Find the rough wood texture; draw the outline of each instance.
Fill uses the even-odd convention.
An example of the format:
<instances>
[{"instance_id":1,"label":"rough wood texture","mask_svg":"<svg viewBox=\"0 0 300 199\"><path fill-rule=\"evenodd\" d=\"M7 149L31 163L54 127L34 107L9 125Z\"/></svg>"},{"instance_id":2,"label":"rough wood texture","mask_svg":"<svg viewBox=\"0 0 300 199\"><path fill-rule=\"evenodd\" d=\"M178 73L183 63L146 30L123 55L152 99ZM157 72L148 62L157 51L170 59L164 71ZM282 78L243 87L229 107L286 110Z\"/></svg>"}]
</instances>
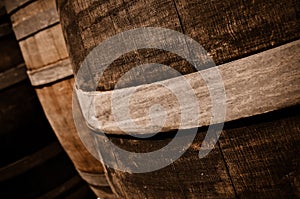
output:
<instances>
[{"instance_id":1,"label":"rough wood texture","mask_svg":"<svg viewBox=\"0 0 300 199\"><path fill-rule=\"evenodd\" d=\"M60 24L59 24L40 32L24 40L20 41L20 46L27 68L29 71L38 69L57 62L64 59L68 58L68 55L64 39L62 33Z\"/></svg>"},{"instance_id":2,"label":"rough wood texture","mask_svg":"<svg viewBox=\"0 0 300 199\"><path fill-rule=\"evenodd\" d=\"M19 40L29 36L51 25L58 23L59 21L55 4L55 0L40 0L32 3L19 10L15 13L11 15L11 19L14 31L17 39ZM8 2L13 2L15 1L7 0L8 5L10 3Z\"/></svg>"},{"instance_id":3,"label":"rough wood texture","mask_svg":"<svg viewBox=\"0 0 300 199\"><path fill-rule=\"evenodd\" d=\"M18 37L21 49L32 84L36 86L36 90L49 121L63 147L72 160L77 170L89 173L103 174L103 169L100 162L93 158L85 148L81 142L77 134L72 117L72 80L66 79L72 75L72 71L70 70L67 50L59 22L54 0L40 0L33 2L27 2L23 4L18 0L8 0L6 4L17 5L22 7L14 8L11 16L15 33ZM76 196L67 196L71 198L76 198ZM62 80L64 82L58 82Z\"/></svg>"},{"instance_id":4,"label":"rough wood texture","mask_svg":"<svg viewBox=\"0 0 300 199\"><path fill-rule=\"evenodd\" d=\"M83 145L76 131L73 119L72 112L72 102L73 78L69 78L64 81L58 82L50 86L40 88L36 88L37 94L47 117L58 138L73 161L76 166L78 170L87 171L96 173L103 170L100 162L93 158L94 157L90 158L90 155Z\"/></svg>"},{"instance_id":5,"label":"rough wood texture","mask_svg":"<svg viewBox=\"0 0 300 199\"><path fill-rule=\"evenodd\" d=\"M91 155L87 150L80 139L75 126L72 113L72 95L74 79L70 78L63 81L55 83L49 86L43 87L37 87L36 90L40 101L51 125L55 132L60 142L71 159L77 169L77 171L85 173L87 175L81 175L87 182L93 186L95 183L99 184L99 180L104 180L100 182L105 184L105 178L98 179L104 174L102 164ZM97 188L92 188L95 193L98 197L105 198L106 196L104 190L108 190L108 193L113 194L110 189L111 188L106 186L102 187L98 186Z\"/></svg>"},{"instance_id":6,"label":"rough wood texture","mask_svg":"<svg viewBox=\"0 0 300 199\"><path fill-rule=\"evenodd\" d=\"M0 90L4 89L15 84L20 82L28 78L27 74L26 73L26 69L25 64L22 64L14 68L8 70L4 72L0 73Z\"/></svg>"},{"instance_id":7,"label":"rough wood texture","mask_svg":"<svg viewBox=\"0 0 300 199\"><path fill-rule=\"evenodd\" d=\"M176 4L179 18L180 17L182 26L185 34L189 35L203 45L213 58L217 64L220 64L229 61L263 50L277 46L296 39L300 37L300 23L299 12L300 2L297 0L289 0L285 1L275 0L271 0L267 2L263 0L249 1L238 0L228 1L190 0L192 1L178 0L173 0Z\"/></svg>"},{"instance_id":8,"label":"rough wood texture","mask_svg":"<svg viewBox=\"0 0 300 199\"><path fill-rule=\"evenodd\" d=\"M78 170L79 175L84 179L85 179L91 184L89 185L98 186L109 187L109 185L106 179L106 177L104 173L101 174L97 173L90 173Z\"/></svg>"},{"instance_id":9,"label":"rough wood texture","mask_svg":"<svg viewBox=\"0 0 300 199\"><path fill-rule=\"evenodd\" d=\"M290 0L286 1L276 0L268 1L267 4L264 0L254 1L247 1L237 0L228 2L220 0L212 2L208 0L178 1L165 0L161 1L152 0L136 1L107 1L103 2L78 0L74 1L68 0L58 0L58 7L60 11L60 16L71 59L74 65L75 73L78 69L82 61L93 48L111 36L123 31L139 27L147 27L151 26L168 28L182 32L190 36L201 44L213 58L217 64L221 64L298 39L300 37L299 24L299 1L295 0ZM149 53L146 51L144 56L139 52L135 52L135 56L124 57L112 64L99 83L99 90L109 90L113 89L119 77L135 65L133 62L139 64L142 57L153 57L156 63L166 62L169 56L164 56L159 53ZM135 82L139 84L147 83L146 78L143 76L128 76L128 82ZM179 72L194 71L187 65L178 68ZM180 59L172 59L175 63L180 61ZM147 75L155 76L156 71L151 75L151 71Z\"/></svg>"},{"instance_id":10,"label":"rough wood texture","mask_svg":"<svg viewBox=\"0 0 300 199\"><path fill-rule=\"evenodd\" d=\"M67 57L67 59L54 63L40 69L35 70L26 72L28 75L32 85L35 86L39 86L60 80L70 76L73 76L73 73L70 61Z\"/></svg>"},{"instance_id":11,"label":"rough wood texture","mask_svg":"<svg viewBox=\"0 0 300 199\"><path fill-rule=\"evenodd\" d=\"M198 153L200 145L204 138L207 129L205 128L199 131L193 143L184 155L180 157L177 161L166 167L156 171L145 173L136 174L118 171L113 169L107 168L109 178L120 198L145 198L149 199L164 198L191 198L195 199L200 198L235 198L235 192L229 176L226 170L226 166L223 160L222 155L218 147L214 148L205 158L199 160ZM109 138L113 143L122 148L129 151L144 153L157 150L168 144L172 140L172 136L169 137L159 136L155 139L136 139L128 137L119 137L109 136ZM114 149L100 147L102 154L114 154ZM116 164L122 165L122 162L119 158ZM131 161L129 158L125 161Z\"/></svg>"},{"instance_id":12,"label":"rough wood texture","mask_svg":"<svg viewBox=\"0 0 300 199\"><path fill-rule=\"evenodd\" d=\"M31 2L35 0L2 0L5 1L5 7L8 13L10 14L10 13L15 11L19 8L25 5L26 4Z\"/></svg>"},{"instance_id":13,"label":"rough wood texture","mask_svg":"<svg viewBox=\"0 0 300 199\"><path fill-rule=\"evenodd\" d=\"M156 132L157 124L150 121L148 111L150 107L157 103L162 105L165 109L151 116L151 119L155 121L164 121L166 111L167 117L160 131L166 132L177 128L186 129L209 125L211 121L212 106L211 97L205 81L201 76L208 76L217 68L212 68L195 73L151 84L105 92L91 92L77 91L82 96L81 100L82 104L87 103L86 96L91 97L93 106L89 107L95 110L95 115L90 115L88 121L92 121L92 118L96 118L98 122L90 123L95 129L113 134L122 133L122 128L127 130L127 133L139 133L143 134ZM225 122L260 114L287 107L300 103L300 56L300 40L298 40L254 55L221 65L217 67L221 75L226 93L226 112ZM112 112L112 106L117 110L124 110L124 107L128 107L130 113L128 118L116 120ZM185 89L184 81L188 82L194 90L193 91L199 103L195 104L187 103L191 96ZM196 107L200 106L200 115L190 115L183 120L183 110L190 110ZM181 100L183 104L179 103L174 94L176 88L176 92L186 92ZM225 98L222 92L218 92L217 104L222 103L222 98ZM124 96L130 96L129 105L125 99ZM173 88L170 94L170 90L165 88ZM191 123L194 119L198 122ZM121 129L119 124L123 124Z\"/></svg>"},{"instance_id":14,"label":"rough wood texture","mask_svg":"<svg viewBox=\"0 0 300 199\"><path fill-rule=\"evenodd\" d=\"M189 150L179 159L169 166L158 171L140 174L135 174L125 173L112 169L108 169L109 177L114 186L121 198L196 198L257 198L295 198L299 197L299 179L300 173L299 169L300 159L298 155L300 151L300 125L299 106L282 111L278 111L249 118L226 123L223 131L219 140L222 151L217 147L212 151L204 159L198 159L198 151L207 129L199 128L197 136ZM110 140L120 147L129 151L140 152L144 152L156 150L167 144L172 138L160 138L144 140L121 136L109 136ZM112 149L101 148L103 153L113 153ZM229 178L233 182L232 186L227 186ZM226 169L223 165L228 165L229 174L226 174ZM224 163L220 155L225 158ZM118 164L123 165L119 159Z\"/></svg>"},{"instance_id":15,"label":"rough wood texture","mask_svg":"<svg viewBox=\"0 0 300 199\"><path fill-rule=\"evenodd\" d=\"M228 166L229 172L237 194L241 198L300 198L300 186L299 182L300 178L300 149L300 106L287 109L251 118L243 121L237 121L230 124L225 124L225 129L222 134L219 141L225 161Z\"/></svg>"}]
</instances>

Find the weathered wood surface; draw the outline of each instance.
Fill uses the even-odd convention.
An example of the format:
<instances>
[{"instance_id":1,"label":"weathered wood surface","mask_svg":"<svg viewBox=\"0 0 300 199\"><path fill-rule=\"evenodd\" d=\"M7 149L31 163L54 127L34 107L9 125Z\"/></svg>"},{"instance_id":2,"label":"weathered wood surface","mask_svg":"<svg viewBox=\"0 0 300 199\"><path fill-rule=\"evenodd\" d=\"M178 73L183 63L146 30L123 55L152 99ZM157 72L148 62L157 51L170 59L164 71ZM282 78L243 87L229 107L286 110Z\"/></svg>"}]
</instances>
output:
<instances>
[{"instance_id":1,"label":"weathered wood surface","mask_svg":"<svg viewBox=\"0 0 300 199\"><path fill-rule=\"evenodd\" d=\"M7 11L9 14L16 11L16 10L25 5L35 0L12 0L14 1L7 0L9 1L2 0L5 1L5 7Z\"/></svg>"},{"instance_id":2,"label":"weathered wood surface","mask_svg":"<svg viewBox=\"0 0 300 199\"><path fill-rule=\"evenodd\" d=\"M73 75L73 73L70 61L67 57L67 59L65 59L49 65L40 69L35 70L31 71L27 71L27 73L31 82L32 85L35 86L39 86L57 81Z\"/></svg>"},{"instance_id":3,"label":"weathered wood surface","mask_svg":"<svg viewBox=\"0 0 300 199\"><path fill-rule=\"evenodd\" d=\"M167 80L160 82L134 87L102 92L86 92L78 89L78 93L82 104L88 103L87 98L91 98L92 106L87 108L94 109L95 115L88 115L88 109L86 116L88 123L96 117L96 121L89 124L94 128L100 131L113 134L127 134L121 130L126 129L127 133L145 134L155 132L158 124L150 121L165 121L160 130L166 132L177 128L186 129L210 125L213 105L211 101L212 97L203 78L216 72L216 68L211 68L206 70ZM300 103L300 40L293 42L244 58L218 66L217 68L222 78L222 82L213 82L210 84L219 84L224 85L225 91L224 96L221 91L217 91L216 104L221 104L224 97L226 102L226 118L224 114L224 122L235 120L256 115L291 106L296 105ZM188 82L199 103L193 104L187 102L191 96L188 91L185 90L186 86L183 82ZM148 112L150 107L157 103L161 105L165 108L151 116L151 120ZM189 115L183 120L183 110L191 110L200 106L200 115ZM129 109L128 117L117 120L113 113L113 108L124 113L115 113L126 115L126 111ZM175 92L187 92L181 95L181 103L176 99ZM125 100L124 96L130 96L130 101ZM220 87L211 86L216 89ZM193 123L194 120L198 121Z\"/></svg>"},{"instance_id":4,"label":"weathered wood surface","mask_svg":"<svg viewBox=\"0 0 300 199\"><path fill-rule=\"evenodd\" d=\"M11 17L13 24L14 31L18 39L32 85L37 86L36 90L44 110L50 123L63 147L72 160L77 170L88 173L103 174L101 163L90 155L83 145L76 131L72 117L72 72L65 43L59 22L58 15L56 10L55 1L41 0L23 3L17 0L8 0L5 2L12 7ZM91 177L85 181L94 180ZM18 4L22 7L17 7Z\"/></svg>"},{"instance_id":5,"label":"weathered wood surface","mask_svg":"<svg viewBox=\"0 0 300 199\"><path fill-rule=\"evenodd\" d=\"M91 184L89 185L98 186L109 187L109 185L106 179L106 177L104 173L101 174L97 173L90 173L78 170L79 175L84 179L85 179Z\"/></svg>"},{"instance_id":6,"label":"weathered wood surface","mask_svg":"<svg viewBox=\"0 0 300 199\"><path fill-rule=\"evenodd\" d=\"M300 156L298 155L300 152L300 107L296 106L285 110L281 110L267 114L226 124L219 141L221 149L237 194L241 198L300 198L300 188L299 184L300 174Z\"/></svg>"},{"instance_id":7,"label":"weathered wood surface","mask_svg":"<svg viewBox=\"0 0 300 199\"><path fill-rule=\"evenodd\" d=\"M0 73L0 90L4 89L15 84L20 82L28 78L27 74L26 73L26 69L25 64L22 64L14 68L8 70L4 72Z\"/></svg>"},{"instance_id":8,"label":"weathered wood surface","mask_svg":"<svg viewBox=\"0 0 300 199\"><path fill-rule=\"evenodd\" d=\"M20 41L20 46L27 68L29 71L38 69L65 59L68 58L68 55L64 39L62 33L61 29L60 24L56 25L38 33L24 40Z\"/></svg>"},{"instance_id":9,"label":"weathered wood surface","mask_svg":"<svg viewBox=\"0 0 300 199\"><path fill-rule=\"evenodd\" d=\"M199 159L198 152L207 129L203 128L198 129L198 134L188 151L180 158L172 164L167 167L160 170L148 173L136 174L125 173L120 171L108 168L109 178L118 194L123 198L195 198L193 199L203 198L298 198L300 193L299 184L299 179L300 173L299 168L300 158L298 155L300 151L300 125L299 106L282 111L278 111L236 121L226 123L219 140L219 144L203 159ZM108 135L109 139L118 146L129 151L140 152L148 152L156 150L169 143L172 137L157 137L154 139L135 139L131 137ZM101 148L103 154L109 154L113 153L113 149L107 148ZM122 165L122 160L115 163Z\"/></svg>"},{"instance_id":10,"label":"weathered wood surface","mask_svg":"<svg viewBox=\"0 0 300 199\"><path fill-rule=\"evenodd\" d=\"M158 1L154 0L136 1L107 1L103 2L78 0L74 1L69 0L58 0L58 7L60 11L60 16L71 59L74 64L75 73L79 68L81 63L91 50L105 40L118 33L135 28L142 27L163 27L183 32L197 41L206 49L213 59L218 65L280 45L300 38L298 9L300 6L298 0L290 0L286 1L276 0L268 1L267 4L264 0L254 1L246 1L238 0L229 2L220 0L211 2L211 1L194 0L190 1L178 0L174 1L168 0ZM173 58L161 52L150 53L146 50L143 52L133 52L127 56L125 55L115 62L107 69L98 85L99 90L112 90L116 84L117 80L131 68L141 63L164 63L168 62L168 65L173 66L180 72L185 73L188 71L193 72L194 68L189 65L178 64L183 59L177 58ZM134 76L127 76L125 82L140 84L148 83L146 76ZM148 71L147 76L155 76L156 71ZM123 85L123 87L128 87L128 85ZM166 75L166 79L170 78Z\"/></svg>"},{"instance_id":11,"label":"weathered wood surface","mask_svg":"<svg viewBox=\"0 0 300 199\"><path fill-rule=\"evenodd\" d=\"M24 7L19 10L13 14L11 16L12 25L17 39L19 40L34 34L35 33L43 29L55 24L59 23L59 21L55 4L55 0L40 0L31 3ZM11 4L8 2L13 2L15 1L6 0L7 4Z\"/></svg>"},{"instance_id":12,"label":"weathered wood surface","mask_svg":"<svg viewBox=\"0 0 300 199\"><path fill-rule=\"evenodd\" d=\"M102 163L92 156L87 150L83 144L77 132L74 122L72 112L72 95L74 80L73 78L68 78L63 81L54 83L49 86L41 87L37 87L36 90L44 110L52 127L56 133L56 135L76 167L79 174L81 174L82 178L88 182L94 192L98 197L105 198L109 195L112 199L114 194L113 194L104 178L102 177L104 173ZM93 187L95 183L97 186Z\"/></svg>"},{"instance_id":13,"label":"weathered wood surface","mask_svg":"<svg viewBox=\"0 0 300 199\"><path fill-rule=\"evenodd\" d=\"M50 144L42 149L13 163L1 168L0 169L0 182L2 182L9 179L17 176L47 161L56 156L63 151L59 143L55 142L55 143Z\"/></svg>"}]
</instances>

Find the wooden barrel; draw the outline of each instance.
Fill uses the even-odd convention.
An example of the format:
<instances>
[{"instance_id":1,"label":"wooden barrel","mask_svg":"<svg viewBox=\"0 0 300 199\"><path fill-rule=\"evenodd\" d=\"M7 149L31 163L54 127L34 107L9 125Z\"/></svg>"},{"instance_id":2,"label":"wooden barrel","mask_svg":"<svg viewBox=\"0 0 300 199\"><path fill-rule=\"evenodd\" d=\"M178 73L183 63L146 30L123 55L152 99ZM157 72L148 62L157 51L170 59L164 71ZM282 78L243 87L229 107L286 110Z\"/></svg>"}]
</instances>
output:
<instances>
[{"instance_id":1,"label":"wooden barrel","mask_svg":"<svg viewBox=\"0 0 300 199\"><path fill-rule=\"evenodd\" d=\"M100 162L90 155L81 142L75 128L72 115L72 102L73 76L68 55L60 25L54 0L23 1L17 0L10 0L5 3L9 12L14 32L19 43L25 62L30 81L34 87L46 115L55 133L61 144L71 159L80 175L92 188L98 197L105 198L110 198L112 194L103 172L103 168Z\"/></svg>"},{"instance_id":2,"label":"wooden barrel","mask_svg":"<svg viewBox=\"0 0 300 199\"><path fill-rule=\"evenodd\" d=\"M5 15L4 6L0 5L1 14L0 17L0 55L1 59L0 64L0 108L1 112L0 117L1 130L0 137L1 158L0 165L0 183L1 189L0 198L48 198L61 197L88 198L93 197L93 193L88 188L85 182L81 180L69 158L63 150L53 132L45 116L36 94L30 83L26 73L26 69L18 43L13 33L8 15ZM76 191L80 191L76 197L71 195Z\"/></svg>"},{"instance_id":3,"label":"wooden barrel","mask_svg":"<svg viewBox=\"0 0 300 199\"><path fill-rule=\"evenodd\" d=\"M95 79L96 89L91 91L87 90L81 91L96 97L93 102L97 103L96 118L102 126L98 126L114 144L128 151L140 153L152 152L166 146L174 137L174 131L169 130L178 128L177 111L178 107L168 92L154 86L153 82L161 81L176 88L180 88L175 79L159 74L165 71L137 69L137 73L123 77L124 74L135 66L147 63L159 63L171 66L181 73L192 84L199 101L204 103L205 108L201 115L195 115L198 121L196 138L185 154L168 166L156 171L141 173L126 172L108 167L106 168L108 179L119 198L279 198L295 198L300 196L299 179L300 126L299 105L300 100L299 63L300 36L299 19L299 1L292 0L284 1L275 0L269 1L220 1L194 0L190 1L180 0L110 1L58 0L58 6L62 26L74 72L77 72L85 59L94 48L111 37L125 31L143 27L160 27L178 31L185 34L200 43L218 66L219 71L224 81L227 111L225 125L217 143L206 157L199 159L198 153L204 139L210 120L209 92L203 83L198 82L196 70L181 57L161 50L149 49L141 49L128 52L112 62L99 78ZM151 102L163 102L170 109L175 119L166 123L161 133L152 138L140 139L127 135L116 127L113 119L110 101L115 86L122 76L122 84L118 84L118 94L126 97L133 86L138 86L137 96L130 101L139 109L129 109L138 122L143 121L144 107L148 107ZM120 157L114 147L99 147L101 157L110 156L116 157L114 164L121 167L132 161L131 157ZM93 73L93 61L90 65L91 76L96 78L98 74ZM124 34L122 39L131 42L130 37ZM144 35L137 38L131 35L133 40L139 41ZM158 39L167 40L168 36L162 35ZM113 46L107 46L107 51L112 52ZM204 68L203 73L216 68ZM152 37L147 37L150 41L156 42ZM156 76L163 77L157 80ZM147 36L151 36L150 30Z\"/></svg>"}]
</instances>

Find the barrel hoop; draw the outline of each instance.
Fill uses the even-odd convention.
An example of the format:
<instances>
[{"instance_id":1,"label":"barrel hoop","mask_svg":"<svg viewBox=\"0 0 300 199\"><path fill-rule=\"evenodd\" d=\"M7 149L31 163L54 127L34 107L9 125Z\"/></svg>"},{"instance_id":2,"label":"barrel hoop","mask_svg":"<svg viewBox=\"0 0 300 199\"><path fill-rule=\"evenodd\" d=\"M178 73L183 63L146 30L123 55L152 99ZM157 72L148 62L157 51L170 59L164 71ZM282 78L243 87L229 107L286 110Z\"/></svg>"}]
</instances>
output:
<instances>
[{"instance_id":1,"label":"barrel hoop","mask_svg":"<svg viewBox=\"0 0 300 199\"><path fill-rule=\"evenodd\" d=\"M7 23L3 23L5 24L1 24L0 27L0 37L1 37L11 34L12 32L11 24Z\"/></svg>"},{"instance_id":2,"label":"barrel hoop","mask_svg":"<svg viewBox=\"0 0 300 199\"><path fill-rule=\"evenodd\" d=\"M19 65L18 66L5 71L6 72L0 73L0 90L4 89L8 87L18 83L28 78L26 72L26 68L24 63L23 63Z\"/></svg>"},{"instance_id":3,"label":"barrel hoop","mask_svg":"<svg viewBox=\"0 0 300 199\"><path fill-rule=\"evenodd\" d=\"M28 6L23 9L31 9L27 7L32 6L32 9L37 9L40 7L42 8L35 13L31 16L23 21L21 21L17 24L13 23L13 27L17 40L25 39L26 38L48 27L59 23L59 19L54 0L44 0L44 1L40 1L34 2ZM20 15L18 12L11 16L12 21L16 16L16 15ZM44 8L44 4L48 7ZM41 4L45 1L47 3ZM17 17L21 18L21 16L17 16Z\"/></svg>"},{"instance_id":4,"label":"barrel hoop","mask_svg":"<svg viewBox=\"0 0 300 199\"><path fill-rule=\"evenodd\" d=\"M65 59L58 62L39 69L31 71L27 71L27 73L31 82L32 85L35 86L39 86L54 82L58 80L63 79L65 78L73 75L73 73L70 61L69 59Z\"/></svg>"},{"instance_id":5,"label":"barrel hoop","mask_svg":"<svg viewBox=\"0 0 300 199\"><path fill-rule=\"evenodd\" d=\"M45 162L50 159L55 157L63 151L59 143L57 142L53 142L55 143L50 144L37 152L31 155L25 157L17 161L2 168L0 168L0 182L10 179L19 175Z\"/></svg>"},{"instance_id":6,"label":"barrel hoop","mask_svg":"<svg viewBox=\"0 0 300 199\"><path fill-rule=\"evenodd\" d=\"M80 176L89 184L93 186L100 187L105 187L110 186L107 181L106 177L104 173L93 173L77 170Z\"/></svg>"},{"instance_id":7,"label":"barrel hoop","mask_svg":"<svg viewBox=\"0 0 300 199\"><path fill-rule=\"evenodd\" d=\"M11 13L15 12L28 4L29 4L34 1L37 1L35 0L5 0L5 4L6 10L8 14L13 14Z\"/></svg>"},{"instance_id":8,"label":"barrel hoop","mask_svg":"<svg viewBox=\"0 0 300 199\"><path fill-rule=\"evenodd\" d=\"M49 199L56 198L66 192L76 187L82 182L83 182L81 178L79 176L75 176L73 177L64 183L60 185L54 189L50 191L38 198L39 199Z\"/></svg>"},{"instance_id":9,"label":"barrel hoop","mask_svg":"<svg viewBox=\"0 0 300 199\"><path fill-rule=\"evenodd\" d=\"M174 95L170 95L169 91L162 86L157 86L159 82L146 85L141 85L136 87L135 94L130 97L131 105L124 103L124 99L114 99L116 104L130 108L129 112L135 116L135 118L129 118L119 121L115 121L112 112L111 104L112 95L117 96L129 96L133 87L104 92L92 91L94 92L88 92L77 89L77 93L84 97L92 96L95 109L95 117L99 121L94 128L110 134L125 134L118 126L118 122L126 126L127 132L147 134L151 128L155 129L155 126L147 125L143 126L139 125L135 127L132 123L147 122L148 117L138 107L151 107L155 98L164 99L169 105L168 116L172 118L165 121L162 132L166 132L179 127L182 129L187 129L210 125L212 108L210 96L206 84L202 78L199 78L199 73L203 75L210 74L210 71L218 69L221 76L225 88L226 98L226 113L225 122L256 115L299 104L300 100L300 55L300 39L269 50L234 61L195 73L188 74L183 76L186 81L191 85L202 110L199 115L190 115L190 120L196 120L199 124L180 123L180 110L185 109L190 110L192 107L188 104L184 104L182 108L178 103L174 103ZM174 78L162 81L163 85L168 85L179 90L183 86L179 78L181 77ZM165 120L163 114L155 114L155 121L160 120ZM141 96L149 96L150 92L153 99L146 99Z\"/></svg>"}]
</instances>

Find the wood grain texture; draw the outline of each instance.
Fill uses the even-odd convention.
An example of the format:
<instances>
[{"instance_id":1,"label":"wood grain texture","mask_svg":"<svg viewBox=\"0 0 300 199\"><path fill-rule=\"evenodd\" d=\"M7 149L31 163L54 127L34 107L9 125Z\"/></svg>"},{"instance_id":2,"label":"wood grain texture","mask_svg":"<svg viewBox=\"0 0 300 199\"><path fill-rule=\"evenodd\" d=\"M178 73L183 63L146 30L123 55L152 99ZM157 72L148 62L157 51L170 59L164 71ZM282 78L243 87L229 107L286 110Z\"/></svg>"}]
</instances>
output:
<instances>
[{"instance_id":1,"label":"wood grain texture","mask_svg":"<svg viewBox=\"0 0 300 199\"><path fill-rule=\"evenodd\" d=\"M35 0L3 0L5 1L5 5L6 9L9 14L12 12L16 11L19 8L25 5L26 4L31 2Z\"/></svg>"},{"instance_id":2,"label":"wood grain texture","mask_svg":"<svg viewBox=\"0 0 300 199\"><path fill-rule=\"evenodd\" d=\"M231 124L225 124L225 129L220 137L219 141L225 161L228 166L229 172L237 194L239 198L300 198L300 185L299 187L300 172L299 168L300 162L299 151L300 153L300 123L299 106L259 116L256 118L248 118L252 122L247 122L247 118L243 121L237 121Z\"/></svg>"},{"instance_id":3,"label":"wood grain texture","mask_svg":"<svg viewBox=\"0 0 300 199\"><path fill-rule=\"evenodd\" d=\"M83 144L76 129L73 118L72 111L72 95L74 80L73 78L68 78L63 81L57 82L47 86L43 87L37 87L36 90L40 101L42 105L46 115L60 142L74 164L76 168L79 173L84 173L87 175L81 175L86 182L93 186L93 184L99 184L99 179L104 185L106 180L102 177L100 180L98 176L103 176L104 172L102 164L91 155ZM102 189L109 190L112 195L113 195L109 187L99 187L95 190L99 190L94 193L99 197L105 197L106 194L102 195Z\"/></svg>"},{"instance_id":4,"label":"wood grain texture","mask_svg":"<svg viewBox=\"0 0 300 199\"><path fill-rule=\"evenodd\" d=\"M4 89L15 84L20 82L28 78L27 74L26 73L26 68L24 64L22 64L14 68L8 70L4 72L0 73L0 90Z\"/></svg>"},{"instance_id":5,"label":"wood grain texture","mask_svg":"<svg viewBox=\"0 0 300 199\"><path fill-rule=\"evenodd\" d=\"M223 160L222 155L218 147L214 148L205 158L199 159L198 155L198 151L204 138L207 129L203 127L198 133L193 143L184 155L166 167L155 171L137 174L119 171L107 167L108 176L120 198L145 198L149 199L160 198L189 198L193 199L204 198L235 198L234 188L231 183L230 178L226 170L226 166ZM125 150L140 153L145 153L157 150L168 144L173 138L172 136L156 136L156 138L151 139L135 139L131 137L119 136L117 137L108 135L109 139L116 145ZM99 146L101 153L106 155L110 154L115 156L117 160L115 163L122 167L123 161L118 158L118 154L111 148L104 148ZM122 159L125 161L132 161L129 156L128 158ZM172 149L175 151L169 151L170 153L175 152L176 149Z\"/></svg>"},{"instance_id":6,"label":"wood grain texture","mask_svg":"<svg viewBox=\"0 0 300 199\"><path fill-rule=\"evenodd\" d=\"M68 55L64 39L62 33L60 24L59 24L36 34L26 39L19 42L20 47L26 64L28 71L33 70L41 68L50 64L52 64L64 59L68 58Z\"/></svg>"},{"instance_id":7,"label":"wood grain texture","mask_svg":"<svg viewBox=\"0 0 300 199\"><path fill-rule=\"evenodd\" d=\"M123 31L139 27L163 27L183 32L197 41L208 51L208 53L218 65L274 47L300 38L299 23L299 1L293 0L285 1L273 0L266 3L263 0L246 2L241 0L237 0L229 2L225 1L202 1L198 0L188 1L172 1L168 0L160 1L151 0L137 1L125 1L87 2L83 0L70 1L66 0L59 0L58 5L61 21L75 71L76 72L84 59L92 49L111 36ZM152 55L146 51L144 56L139 52L134 52L136 59L132 56L123 57L118 61L110 65L107 73L104 73L103 78L98 85L98 90L112 90L118 79L132 67L141 63L147 63L148 60L143 60L142 57L153 56L154 63L171 62L170 57L161 55L157 52ZM148 83L146 76L151 76L155 76L156 71L151 75L151 71L145 76L142 75L128 76L128 82L136 82L140 84ZM193 68L187 65L178 68L179 72L189 71L193 72ZM179 59L173 59L174 65L181 60Z\"/></svg>"},{"instance_id":8,"label":"wood grain texture","mask_svg":"<svg viewBox=\"0 0 300 199\"><path fill-rule=\"evenodd\" d=\"M59 22L58 16L55 4L55 0L40 0L31 3L28 5L22 8L13 14L11 16L12 25L17 39L20 40L33 34L51 25L55 24ZM7 0L10 1L12 0Z\"/></svg>"},{"instance_id":9,"label":"wood grain texture","mask_svg":"<svg viewBox=\"0 0 300 199\"><path fill-rule=\"evenodd\" d=\"M59 22L54 0L38 0L38 1L26 3L19 8L14 10L11 14L11 18L13 22L14 31L18 38L20 47L25 61L32 85L36 86L37 93L47 116L55 133L63 147L73 162L77 170L88 173L103 174L103 169L100 162L94 159L84 147L76 131L73 120L72 113L72 80L66 79L73 75L71 68L65 43ZM85 179L89 184L89 180L96 181L92 177ZM74 195L69 197L77 198ZM19 3L15 0L15 4ZM58 82L65 80L65 82Z\"/></svg>"},{"instance_id":10,"label":"wood grain texture","mask_svg":"<svg viewBox=\"0 0 300 199\"><path fill-rule=\"evenodd\" d=\"M76 128L73 120L72 113L72 102L73 78L70 78L64 81L58 82L50 86L40 88L36 88L37 94L42 105L46 115L49 121L62 145L75 164L77 169L84 171L88 171L96 173L103 170L100 162L91 156L85 148L82 143L76 131Z\"/></svg>"},{"instance_id":11,"label":"wood grain texture","mask_svg":"<svg viewBox=\"0 0 300 199\"><path fill-rule=\"evenodd\" d=\"M94 186L98 186L109 187L109 185L107 181L106 177L104 173L101 174L97 173L91 173L78 170L79 175L84 179L89 182L90 185Z\"/></svg>"},{"instance_id":12,"label":"wood grain texture","mask_svg":"<svg viewBox=\"0 0 300 199\"><path fill-rule=\"evenodd\" d=\"M78 90L79 98L82 106L87 102L86 97L91 98L93 106L89 107L95 111L94 115L88 115L87 109L85 115L88 122L92 122L95 117L97 121L89 124L94 128L98 130L113 134L124 133L121 129L126 129L127 133L136 133L145 134L155 132L158 124L150 121L149 111L150 107L156 104L160 104L164 109L151 116L151 120L158 121L165 121L160 131L167 132L174 129L186 129L210 125L211 121L212 106L211 96L206 83L202 77L207 77L217 69L212 68L195 73L151 84L105 92L86 92ZM300 103L300 59L298 55L300 54L300 40L298 40L254 55L218 66L217 68L222 78L222 82L213 82L210 84L223 84L225 89L226 96L219 91L216 94L217 104L222 104L222 99L226 97L226 113L225 122L256 115L291 106ZM187 103L191 96L185 89L183 82L188 82L199 103ZM125 107L129 108L129 116L122 119L117 120L113 113L113 108L121 111L128 110ZM190 110L195 108L195 106L201 109L199 115L189 115L183 120L183 110ZM175 92L187 92L182 95L183 99L176 99ZM130 101L125 100L124 96L130 96ZM212 86L215 90L220 87ZM191 123L194 119L197 122ZM165 112L167 115L165 119Z\"/></svg>"},{"instance_id":13,"label":"wood grain texture","mask_svg":"<svg viewBox=\"0 0 300 199\"><path fill-rule=\"evenodd\" d=\"M55 143L50 144L37 152L29 156L27 156L11 164L4 167L0 168L0 182L2 182L8 179L12 178L21 174L43 163L56 156L63 151L59 143L55 142Z\"/></svg>"},{"instance_id":14,"label":"wood grain texture","mask_svg":"<svg viewBox=\"0 0 300 199\"><path fill-rule=\"evenodd\" d=\"M73 75L73 73L70 61L67 57L67 59L54 63L40 69L35 70L26 72L28 75L32 85L35 86L39 86L60 80Z\"/></svg>"},{"instance_id":15,"label":"wood grain texture","mask_svg":"<svg viewBox=\"0 0 300 199\"><path fill-rule=\"evenodd\" d=\"M275 0L271 0L267 2L263 0L249 1L238 0L228 1L211 1L193 0L189 1L181 0L174 0L182 25L184 32L199 42L209 53L217 64L221 64L239 58L270 48L275 47L284 43L300 38L300 25L299 12L300 2L296 0L289 0L285 1Z\"/></svg>"}]
</instances>

